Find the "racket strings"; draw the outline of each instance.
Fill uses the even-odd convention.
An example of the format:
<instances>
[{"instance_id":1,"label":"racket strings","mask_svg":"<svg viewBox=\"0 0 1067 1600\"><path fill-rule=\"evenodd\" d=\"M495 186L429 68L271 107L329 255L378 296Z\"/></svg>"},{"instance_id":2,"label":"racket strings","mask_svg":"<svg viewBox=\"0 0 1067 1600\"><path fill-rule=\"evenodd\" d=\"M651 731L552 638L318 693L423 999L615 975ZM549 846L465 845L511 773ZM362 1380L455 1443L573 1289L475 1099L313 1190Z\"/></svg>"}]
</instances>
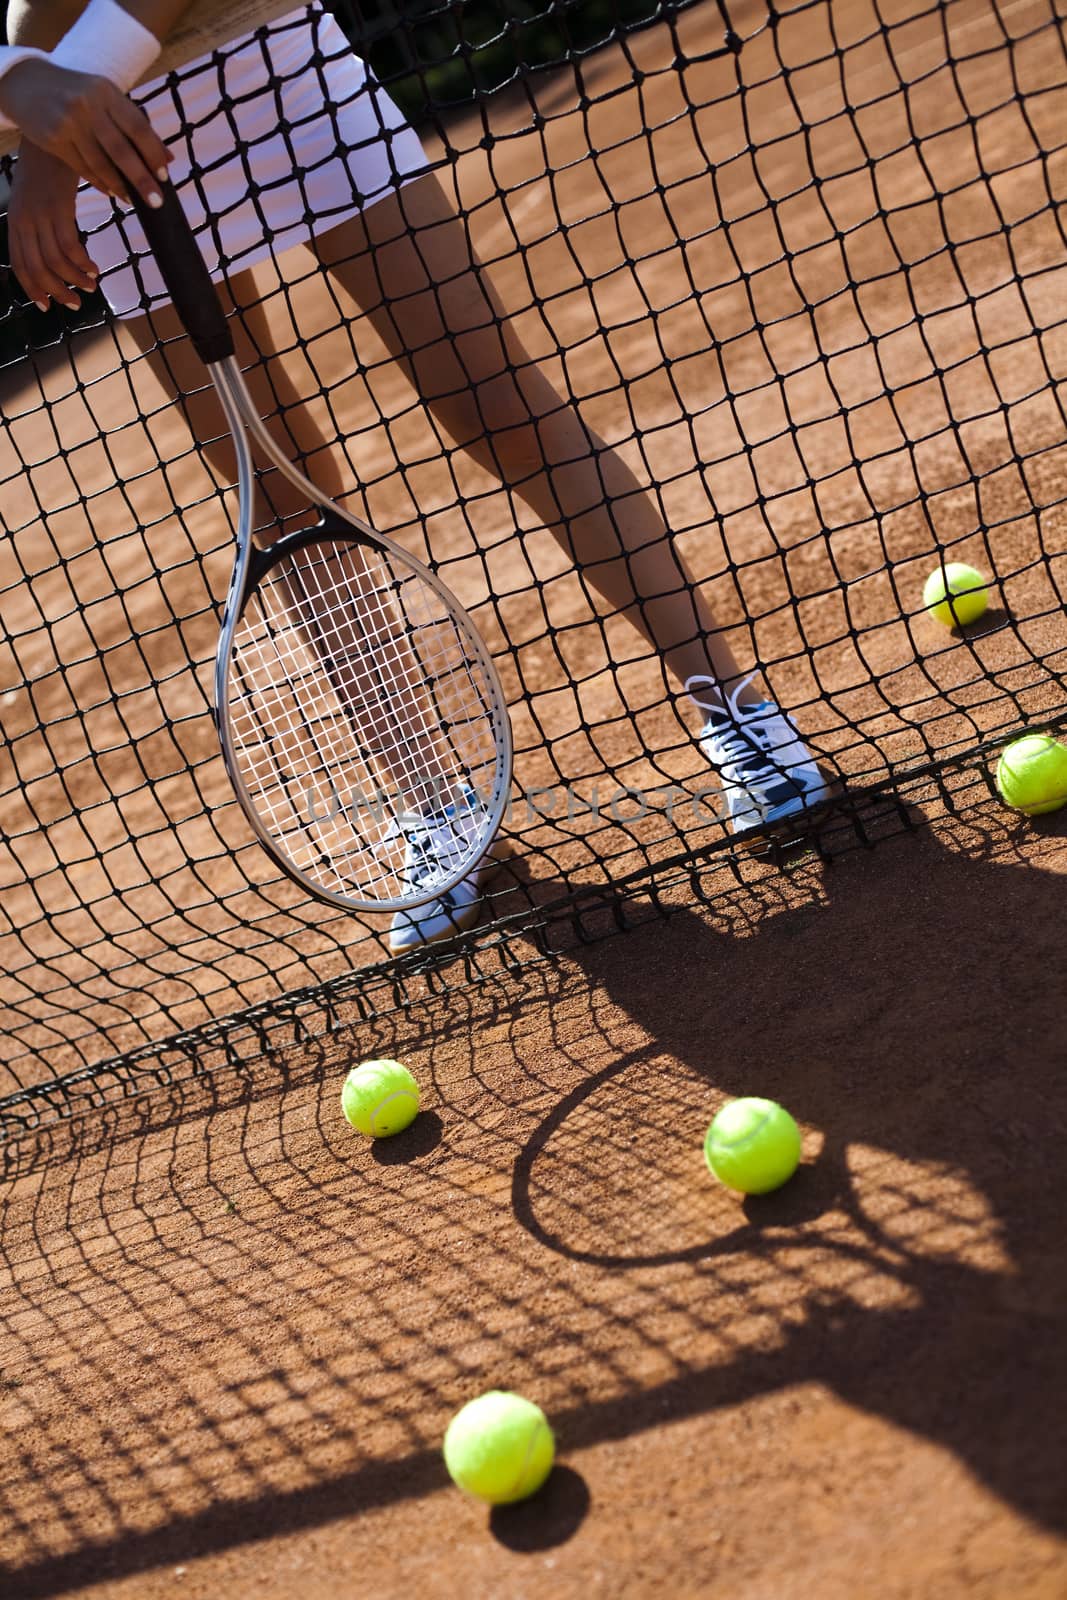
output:
<instances>
[{"instance_id":1,"label":"racket strings","mask_svg":"<svg viewBox=\"0 0 1067 1600\"><path fill-rule=\"evenodd\" d=\"M263 826L300 874L328 892L367 900L417 904L431 879L422 860L417 889L407 874L416 840L423 852L428 835L440 841L442 881L473 865L488 845L485 804L499 779L496 691L463 624L433 587L399 559L356 543L331 538L307 544L276 563L254 588L236 625L230 651L227 705L230 743L241 779Z\"/></svg>"},{"instance_id":2,"label":"racket strings","mask_svg":"<svg viewBox=\"0 0 1067 1600\"><path fill-rule=\"evenodd\" d=\"M372 714L371 726L377 754L401 792L417 770L418 781L408 798L421 807L425 792L431 796L457 778L457 749L446 713L458 672L467 692L474 687L460 631L432 589L411 577L392 574L388 584L367 584L359 594L358 625L354 621L351 575L316 550L313 558L298 567L299 608L339 697L348 709ZM480 728L486 712L482 695L468 695ZM436 604L432 613L426 603L431 596Z\"/></svg>"}]
</instances>

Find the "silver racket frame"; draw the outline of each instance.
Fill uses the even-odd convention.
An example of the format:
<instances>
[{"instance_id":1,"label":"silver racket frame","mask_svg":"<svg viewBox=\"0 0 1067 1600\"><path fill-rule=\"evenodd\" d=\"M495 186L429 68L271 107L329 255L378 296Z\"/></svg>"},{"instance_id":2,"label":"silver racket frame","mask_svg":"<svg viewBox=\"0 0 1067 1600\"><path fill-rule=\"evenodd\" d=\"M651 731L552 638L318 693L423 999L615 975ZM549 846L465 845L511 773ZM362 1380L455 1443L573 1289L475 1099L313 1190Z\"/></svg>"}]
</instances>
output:
<instances>
[{"instance_id":1,"label":"silver racket frame","mask_svg":"<svg viewBox=\"0 0 1067 1600\"><path fill-rule=\"evenodd\" d=\"M439 578L415 556L327 497L277 447L253 403L237 360L231 356L205 366L217 394L235 447L238 472L237 556L225 605L214 676L214 715L225 766L237 799L259 842L287 875L314 896L349 912L382 913L414 910L441 897L471 874L490 852L508 807L513 770L513 738L507 706L496 668L471 618ZM491 717L498 760L494 787L486 802L485 847L426 893L416 896L363 899L331 891L300 871L279 849L263 825L238 766L229 714L227 671L233 638L246 596L248 572L253 549L252 533L256 478L251 442L308 500L309 506L328 510L381 550L405 563L436 592L460 628L485 677L491 695Z\"/></svg>"}]
</instances>

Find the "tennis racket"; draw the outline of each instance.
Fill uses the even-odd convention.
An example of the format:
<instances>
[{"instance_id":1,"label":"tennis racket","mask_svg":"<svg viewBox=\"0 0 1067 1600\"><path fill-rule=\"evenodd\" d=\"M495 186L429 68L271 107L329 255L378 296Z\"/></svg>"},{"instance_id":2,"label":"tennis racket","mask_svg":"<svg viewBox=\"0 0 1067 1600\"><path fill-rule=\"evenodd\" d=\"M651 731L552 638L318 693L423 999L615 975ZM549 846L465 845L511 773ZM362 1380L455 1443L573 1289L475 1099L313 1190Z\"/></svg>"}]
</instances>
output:
<instances>
[{"instance_id":1,"label":"tennis racket","mask_svg":"<svg viewBox=\"0 0 1067 1600\"><path fill-rule=\"evenodd\" d=\"M503 693L490 657L470 618L434 573L404 549L322 494L275 443L248 394L220 300L175 190L167 184L160 210L134 203L173 304L214 385L236 450L239 501L235 566L225 605L215 670L214 711L222 753L235 794L261 844L284 872L314 895L349 910L393 912L425 905L466 878L490 853L506 807L512 772L511 730ZM253 447L307 497L308 525L260 545L253 539L256 481Z\"/></svg>"}]
</instances>

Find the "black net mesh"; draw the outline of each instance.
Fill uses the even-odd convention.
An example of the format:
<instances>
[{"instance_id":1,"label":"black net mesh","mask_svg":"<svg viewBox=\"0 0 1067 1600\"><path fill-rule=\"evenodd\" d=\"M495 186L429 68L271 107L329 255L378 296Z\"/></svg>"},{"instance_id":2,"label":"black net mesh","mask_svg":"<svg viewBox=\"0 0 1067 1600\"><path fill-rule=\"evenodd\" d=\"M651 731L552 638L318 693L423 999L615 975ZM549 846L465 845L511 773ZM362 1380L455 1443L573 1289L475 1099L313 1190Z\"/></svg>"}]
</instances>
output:
<instances>
[{"instance_id":1,"label":"black net mesh","mask_svg":"<svg viewBox=\"0 0 1067 1600\"><path fill-rule=\"evenodd\" d=\"M226 65L247 40L224 45L198 70L230 130L212 148L241 157L247 187L222 202L208 161L182 191L226 261L226 211L253 205L266 251L250 279L228 260L244 359L273 426L323 485L432 564L471 612L499 665L517 743L511 866L491 883L479 927L437 948L390 954L387 918L355 919L308 900L258 851L231 797L210 718L211 667L232 553L232 460L201 369L164 313L143 333L90 302L76 318L33 311L9 282L1 318L0 643L0 1089L4 1131L15 1134L148 1082L222 1062L344 1017L368 1018L541 959L557 944L785 870L792 857L742 850L728 828L676 665L724 645L772 694L844 792L805 837L824 853L903 825L912 799L955 806L988 782L988 755L1011 731L1059 725L1066 709L1067 258L1067 68L1061 18L1050 2L801 4L499 3L373 6L340 20L422 137L430 175L386 187L361 226L316 200L303 123L329 118L335 150L400 149L364 84L350 101L332 80L348 44L302 8L257 34L259 54L313 27L321 91L312 112L286 116L286 70L264 64L276 166L263 169ZM948 561L969 562L990 580L991 608L972 628L948 630L923 609L923 579ZM318 245L294 244L269 221L270 193L298 170ZM188 68L147 93L146 109L199 133ZM494 290L490 319L463 260L469 245ZM448 224L424 198L435 181L460 221ZM352 134L355 103L375 111L374 137ZM509 407L518 392L538 425L522 428Z\"/></svg>"}]
</instances>

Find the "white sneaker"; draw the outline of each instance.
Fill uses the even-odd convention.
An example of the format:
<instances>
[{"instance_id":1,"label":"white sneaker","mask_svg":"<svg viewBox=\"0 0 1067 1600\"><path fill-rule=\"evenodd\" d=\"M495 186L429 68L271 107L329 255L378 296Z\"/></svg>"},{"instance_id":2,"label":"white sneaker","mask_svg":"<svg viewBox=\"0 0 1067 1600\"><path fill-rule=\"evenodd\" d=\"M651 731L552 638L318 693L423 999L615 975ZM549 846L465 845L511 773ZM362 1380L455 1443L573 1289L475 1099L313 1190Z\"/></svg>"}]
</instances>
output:
<instances>
[{"instance_id":1,"label":"white sneaker","mask_svg":"<svg viewBox=\"0 0 1067 1600\"><path fill-rule=\"evenodd\" d=\"M686 682L686 691L707 717L699 738L701 750L720 776L727 817L733 829L772 824L818 804L830 796L830 787L792 721L771 701L741 706L738 697L751 679L747 679L730 695L724 695L713 677L693 677ZM712 692L703 700L697 691Z\"/></svg>"},{"instance_id":2,"label":"white sneaker","mask_svg":"<svg viewBox=\"0 0 1067 1600\"><path fill-rule=\"evenodd\" d=\"M394 954L452 936L475 923L482 909L482 888L500 864L505 849L494 841L470 873L449 889L416 908L396 912L390 929L389 946ZM412 888L429 890L448 877L457 861L469 849L469 834L454 804L436 815L403 825L393 824L394 836L402 831L407 842L402 877Z\"/></svg>"}]
</instances>

